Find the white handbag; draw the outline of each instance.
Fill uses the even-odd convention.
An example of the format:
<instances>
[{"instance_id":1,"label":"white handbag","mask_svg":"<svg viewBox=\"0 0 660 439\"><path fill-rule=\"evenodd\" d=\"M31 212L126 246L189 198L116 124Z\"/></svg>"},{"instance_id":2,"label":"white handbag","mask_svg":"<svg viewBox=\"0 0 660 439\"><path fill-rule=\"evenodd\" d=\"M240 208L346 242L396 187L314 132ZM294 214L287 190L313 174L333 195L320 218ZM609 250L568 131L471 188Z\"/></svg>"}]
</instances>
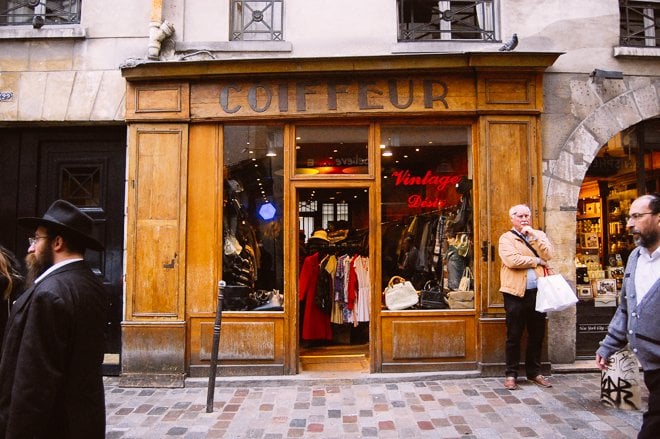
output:
<instances>
[{"instance_id":1,"label":"white handbag","mask_svg":"<svg viewBox=\"0 0 660 439\"><path fill-rule=\"evenodd\" d=\"M537 278L537 293L535 310L539 312L560 311L568 308L578 302L577 296L571 287L560 274L556 274L548 275L548 270L544 267L545 276Z\"/></svg>"},{"instance_id":2,"label":"white handbag","mask_svg":"<svg viewBox=\"0 0 660 439\"><path fill-rule=\"evenodd\" d=\"M389 310L400 310L408 308L417 304L418 302L418 294L412 283L399 276L393 276L388 283L388 286L384 289L385 303Z\"/></svg>"}]
</instances>

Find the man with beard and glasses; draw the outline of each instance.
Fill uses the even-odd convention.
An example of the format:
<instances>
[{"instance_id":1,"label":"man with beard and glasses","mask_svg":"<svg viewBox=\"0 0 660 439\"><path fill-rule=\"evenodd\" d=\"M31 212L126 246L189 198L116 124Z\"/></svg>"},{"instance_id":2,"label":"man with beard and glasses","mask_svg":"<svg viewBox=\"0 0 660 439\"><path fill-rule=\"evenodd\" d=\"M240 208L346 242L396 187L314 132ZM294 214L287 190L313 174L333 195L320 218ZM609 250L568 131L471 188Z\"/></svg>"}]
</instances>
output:
<instances>
[{"instance_id":1,"label":"man with beard and glasses","mask_svg":"<svg viewBox=\"0 0 660 439\"><path fill-rule=\"evenodd\" d=\"M104 248L92 235L93 220L69 202L58 200L51 205L42 218L19 218L18 224L35 231L30 240L26 261L28 272L27 290L14 303L7 325L0 364L0 438L61 438L100 439L105 436L105 403L101 368L103 359L108 300L102 283L83 260L86 248L100 251Z\"/></svg>"},{"instance_id":2,"label":"man with beard and glasses","mask_svg":"<svg viewBox=\"0 0 660 439\"><path fill-rule=\"evenodd\" d=\"M631 205L627 222L627 226L635 241L637 247L629 256L624 275L619 306L609 325L607 334L596 353L596 366L604 371L608 366L610 356L627 345L634 352L644 371L644 380L649 392L648 409L643 416L643 423L637 439L657 438L660 431L660 317L660 222L660 194L656 193L637 198Z\"/></svg>"}]
</instances>

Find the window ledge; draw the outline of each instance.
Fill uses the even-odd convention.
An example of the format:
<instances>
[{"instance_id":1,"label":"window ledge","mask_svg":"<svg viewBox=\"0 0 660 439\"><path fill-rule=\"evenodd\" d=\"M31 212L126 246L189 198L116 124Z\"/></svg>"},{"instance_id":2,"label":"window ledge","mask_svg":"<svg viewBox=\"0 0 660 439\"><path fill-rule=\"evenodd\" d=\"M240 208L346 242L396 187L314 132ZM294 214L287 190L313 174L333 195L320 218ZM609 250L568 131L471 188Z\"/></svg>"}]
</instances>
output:
<instances>
[{"instance_id":1,"label":"window ledge","mask_svg":"<svg viewBox=\"0 0 660 439\"><path fill-rule=\"evenodd\" d=\"M36 29L29 25L19 26L0 26L0 40L17 39L79 39L87 37L85 30L80 24L75 25L46 25L39 29Z\"/></svg>"},{"instance_id":2,"label":"window ledge","mask_svg":"<svg viewBox=\"0 0 660 439\"><path fill-rule=\"evenodd\" d=\"M503 42L464 41L448 40L444 41L432 40L421 42L403 42L395 43L391 49L391 53L462 53L480 51L497 51Z\"/></svg>"},{"instance_id":3,"label":"window ledge","mask_svg":"<svg viewBox=\"0 0 660 439\"><path fill-rule=\"evenodd\" d=\"M660 57L660 47L639 47L619 46L615 46L613 53L614 57Z\"/></svg>"},{"instance_id":4,"label":"window ledge","mask_svg":"<svg viewBox=\"0 0 660 439\"><path fill-rule=\"evenodd\" d=\"M177 41L175 47L176 52L204 51L215 52L290 52L293 50L291 42L283 41L238 41L216 42L181 42Z\"/></svg>"}]
</instances>

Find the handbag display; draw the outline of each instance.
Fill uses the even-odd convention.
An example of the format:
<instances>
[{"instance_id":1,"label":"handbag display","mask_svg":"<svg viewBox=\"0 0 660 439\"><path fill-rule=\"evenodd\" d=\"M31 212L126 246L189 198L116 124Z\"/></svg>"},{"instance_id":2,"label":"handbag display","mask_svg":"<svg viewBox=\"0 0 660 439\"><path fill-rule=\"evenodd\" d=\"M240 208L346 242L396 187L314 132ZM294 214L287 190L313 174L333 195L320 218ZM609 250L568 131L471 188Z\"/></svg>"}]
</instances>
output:
<instances>
[{"instance_id":1,"label":"handbag display","mask_svg":"<svg viewBox=\"0 0 660 439\"><path fill-rule=\"evenodd\" d=\"M474 280L472 272L469 266L466 266L460 281L458 291L468 291L473 290L473 286Z\"/></svg>"},{"instance_id":2,"label":"handbag display","mask_svg":"<svg viewBox=\"0 0 660 439\"><path fill-rule=\"evenodd\" d=\"M406 281L403 277L393 275L384 291L385 303L389 310L400 310L412 307L418 303L419 298L416 290L410 281Z\"/></svg>"},{"instance_id":3,"label":"handbag display","mask_svg":"<svg viewBox=\"0 0 660 439\"><path fill-rule=\"evenodd\" d=\"M250 294L254 291L250 287L239 285L228 285L223 288L223 310L230 311L245 311L250 309Z\"/></svg>"},{"instance_id":4,"label":"handbag display","mask_svg":"<svg viewBox=\"0 0 660 439\"><path fill-rule=\"evenodd\" d=\"M461 279L458 290L448 292L447 295L448 304L451 309L474 309L474 284L472 271L469 266L466 266Z\"/></svg>"},{"instance_id":5,"label":"handbag display","mask_svg":"<svg viewBox=\"0 0 660 439\"><path fill-rule=\"evenodd\" d=\"M549 274L548 268L544 267L545 276L537 278L537 293L535 309L539 312L560 311L570 307L577 303L578 299L574 291L564 278L559 274Z\"/></svg>"},{"instance_id":6,"label":"handbag display","mask_svg":"<svg viewBox=\"0 0 660 439\"><path fill-rule=\"evenodd\" d=\"M446 294L442 289L437 281L429 280L425 284L420 294L420 308L425 309L446 309L449 307Z\"/></svg>"}]
</instances>

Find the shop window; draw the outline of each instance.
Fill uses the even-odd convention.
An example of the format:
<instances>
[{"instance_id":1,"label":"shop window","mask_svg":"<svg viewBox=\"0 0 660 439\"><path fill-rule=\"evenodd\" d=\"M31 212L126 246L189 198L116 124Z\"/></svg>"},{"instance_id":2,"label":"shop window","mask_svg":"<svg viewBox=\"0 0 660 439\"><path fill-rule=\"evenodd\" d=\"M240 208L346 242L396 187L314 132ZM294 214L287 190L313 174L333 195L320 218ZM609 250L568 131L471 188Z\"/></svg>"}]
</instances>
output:
<instances>
[{"instance_id":1,"label":"shop window","mask_svg":"<svg viewBox=\"0 0 660 439\"><path fill-rule=\"evenodd\" d=\"M495 41L495 0L474 0L470 1L462 0L397 0L399 30L398 41L472 40Z\"/></svg>"},{"instance_id":2,"label":"shop window","mask_svg":"<svg viewBox=\"0 0 660 439\"><path fill-rule=\"evenodd\" d=\"M636 1L620 0L620 45L625 46L654 47L660 46L660 1L656 0Z\"/></svg>"},{"instance_id":3,"label":"shop window","mask_svg":"<svg viewBox=\"0 0 660 439\"><path fill-rule=\"evenodd\" d=\"M224 127L224 181L222 279L226 282L224 310L232 311L265 311L282 310L283 298L283 201L283 131L281 127L230 125Z\"/></svg>"},{"instance_id":4,"label":"shop window","mask_svg":"<svg viewBox=\"0 0 660 439\"><path fill-rule=\"evenodd\" d=\"M58 25L75 24L80 23L80 10L81 0L0 0L0 25L31 25L35 28L40 28L44 25Z\"/></svg>"},{"instance_id":5,"label":"shop window","mask_svg":"<svg viewBox=\"0 0 660 439\"><path fill-rule=\"evenodd\" d=\"M295 161L295 175L340 175L365 174L369 173L368 158L368 126L341 127L337 126L299 126L296 130Z\"/></svg>"},{"instance_id":6,"label":"shop window","mask_svg":"<svg viewBox=\"0 0 660 439\"><path fill-rule=\"evenodd\" d=\"M474 289L471 274L473 266L472 233L472 205L469 127L405 126L384 126L381 131L382 194L381 203L382 221L381 256L382 260L383 286L387 286L393 278L400 277L412 283L418 291L432 288L447 293L446 307L440 304L441 308L474 309ZM468 282L461 282L465 276Z\"/></svg>"},{"instance_id":7,"label":"shop window","mask_svg":"<svg viewBox=\"0 0 660 439\"><path fill-rule=\"evenodd\" d=\"M283 0L231 0L231 33L230 40L265 41L283 40L282 30L283 14Z\"/></svg>"}]
</instances>

